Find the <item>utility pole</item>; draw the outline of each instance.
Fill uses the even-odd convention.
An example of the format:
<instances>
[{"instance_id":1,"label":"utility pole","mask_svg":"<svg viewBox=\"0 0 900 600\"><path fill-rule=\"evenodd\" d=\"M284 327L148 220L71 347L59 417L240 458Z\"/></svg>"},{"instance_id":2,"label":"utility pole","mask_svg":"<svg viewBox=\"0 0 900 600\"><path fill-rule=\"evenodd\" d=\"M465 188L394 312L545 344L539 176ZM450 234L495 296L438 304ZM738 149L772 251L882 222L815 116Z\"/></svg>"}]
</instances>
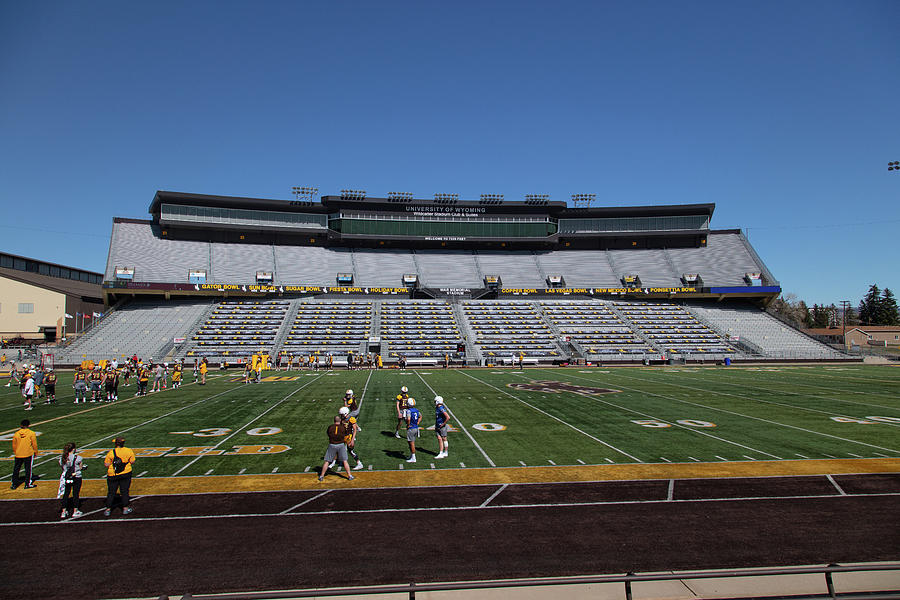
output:
<instances>
[{"instance_id":1,"label":"utility pole","mask_svg":"<svg viewBox=\"0 0 900 600\"><path fill-rule=\"evenodd\" d=\"M843 334L843 344L847 350L846 330L847 318L847 312L850 307L850 301L846 300L842 300L840 303L842 310Z\"/></svg>"}]
</instances>

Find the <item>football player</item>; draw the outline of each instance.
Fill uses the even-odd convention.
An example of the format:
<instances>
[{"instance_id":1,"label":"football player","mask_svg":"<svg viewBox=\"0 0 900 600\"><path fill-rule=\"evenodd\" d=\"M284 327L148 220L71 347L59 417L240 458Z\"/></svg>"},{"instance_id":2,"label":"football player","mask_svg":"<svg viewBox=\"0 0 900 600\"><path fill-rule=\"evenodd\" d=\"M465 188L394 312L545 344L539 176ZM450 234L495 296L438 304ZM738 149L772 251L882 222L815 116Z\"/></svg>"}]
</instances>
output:
<instances>
[{"instance_id":1,"label":"football player","mask_svg":"<svg viewBox=\"0 0 900 600\"><path fill-rule=\"evenodd\" d=\"M447 438L450 417L448 409L444 405L444 400L440 395L434 397L435 409L435 433L438 440L439 448L439 452L435 458L439 459L447 457L449 452L449 444Z\"/></svg>"},{"instance_id":2,"label":"football player","mask_svg":"<svg viewBox=\"0 0 900 600\"><path fill-rule=\"evenodd\" d=\"M410 458L405 461L409 463L416 463L416 454L415 441L419 434L419 427L422 417L421 413L415 406L415 400L410 397L407 401L408 407L405 412L405 419L407 426L407 433L406 438L408 442L410 450Z\"/></svg>"},{"instance_id":3,"label":"football player","mask_svg":"<svg viewBox=\"0 0 900 600\"><path fill-rule=\"evenodd\" d=\"M395 438L401 438L399 432L401 425L405 424L405 411L408 407L409 394L406 386L401 387L400 393L396 397L396 412L398 421L395 430Z\"/></svg>"}]
</instances>

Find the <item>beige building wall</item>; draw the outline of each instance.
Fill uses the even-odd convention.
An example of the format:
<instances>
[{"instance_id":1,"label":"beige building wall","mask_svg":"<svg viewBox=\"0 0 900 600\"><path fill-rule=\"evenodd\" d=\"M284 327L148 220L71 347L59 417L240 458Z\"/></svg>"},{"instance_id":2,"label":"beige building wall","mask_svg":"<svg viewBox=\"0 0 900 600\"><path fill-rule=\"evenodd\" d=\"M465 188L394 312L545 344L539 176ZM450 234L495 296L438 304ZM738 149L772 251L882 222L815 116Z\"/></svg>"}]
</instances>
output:
<instances>
[{"instance_id":1,"label":"beige building wall","mask_svg":"<svg viewBox=\"0 0 900 600\"><path fill-rule=\"evenodd\" d=\"M39 327L44 326L55 326L59 318L64 316L66 299L65 294L48 290L0 276L0 334L5 339L21 335L27 338L42 338ZM33 304L33 312L27 313L19 313L19 304Z\"/></svg>"}]
</instances>

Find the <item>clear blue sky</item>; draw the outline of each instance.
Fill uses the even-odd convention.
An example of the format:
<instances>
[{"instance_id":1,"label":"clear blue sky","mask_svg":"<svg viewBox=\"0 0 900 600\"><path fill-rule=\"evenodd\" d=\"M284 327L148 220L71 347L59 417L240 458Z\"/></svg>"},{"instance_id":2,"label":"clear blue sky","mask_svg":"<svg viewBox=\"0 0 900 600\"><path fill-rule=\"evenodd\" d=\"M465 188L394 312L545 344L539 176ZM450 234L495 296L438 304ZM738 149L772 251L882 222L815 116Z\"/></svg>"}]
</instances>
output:
<instances>
[{"instance_id":1,"label":"clear blue sky","mask_svg":"<svg viewBox=\"0 0 900 600\"><path fill-rule=\"evenodd\" d=\"M99 271L105 267L112 216L147 218L147 208L156 189L289 199L291 185L314 185L324 194L355 187L376 195L405 190L425 198L444 191L475 200L480 193L504 193L508 199L543 192L558 200L576 193L596 192L600 206L715 202L714 228L742 228L783 287L810 302L858 301L872 281L900 292L897 233L900 229L900 172L887 172L887 162L900 158L900 1L826 2L438 2L410 2L14 2L0 2L0 234L4 251Z\"/></svg>"}]
</instances>

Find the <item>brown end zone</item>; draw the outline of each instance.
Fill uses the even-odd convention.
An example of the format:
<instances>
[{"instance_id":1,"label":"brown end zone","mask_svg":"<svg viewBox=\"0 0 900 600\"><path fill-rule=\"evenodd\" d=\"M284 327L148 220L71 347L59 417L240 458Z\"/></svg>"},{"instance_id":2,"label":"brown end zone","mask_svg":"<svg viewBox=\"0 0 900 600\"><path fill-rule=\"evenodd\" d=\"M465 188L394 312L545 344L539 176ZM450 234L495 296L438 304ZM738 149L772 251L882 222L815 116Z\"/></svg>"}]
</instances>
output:
<instances>
[{"instance_id":1,"label":"brown end zone","mask_svg":"<svg viewBox=\"0 0 900 600\"><path fill-rule=\"evenodd\" d=\"M333 474L320 484L314 473L205 476L149 477L134 480L131 493L143 495L178 495L183 494L306 490L341 488L390 488L482 485L513 483L554 483L604 481L732 478L788 476L900 473L900 458L868 459L839 459L702 463L677 463L565 466L517 467L360 472L353 483ZM55 480L40 481L36 489L0 489L0 500L38 499L55 498L59 483ZM103 479L84 480L81 497L106 497L106 485Z\"/></svg>"}]
</instances>

